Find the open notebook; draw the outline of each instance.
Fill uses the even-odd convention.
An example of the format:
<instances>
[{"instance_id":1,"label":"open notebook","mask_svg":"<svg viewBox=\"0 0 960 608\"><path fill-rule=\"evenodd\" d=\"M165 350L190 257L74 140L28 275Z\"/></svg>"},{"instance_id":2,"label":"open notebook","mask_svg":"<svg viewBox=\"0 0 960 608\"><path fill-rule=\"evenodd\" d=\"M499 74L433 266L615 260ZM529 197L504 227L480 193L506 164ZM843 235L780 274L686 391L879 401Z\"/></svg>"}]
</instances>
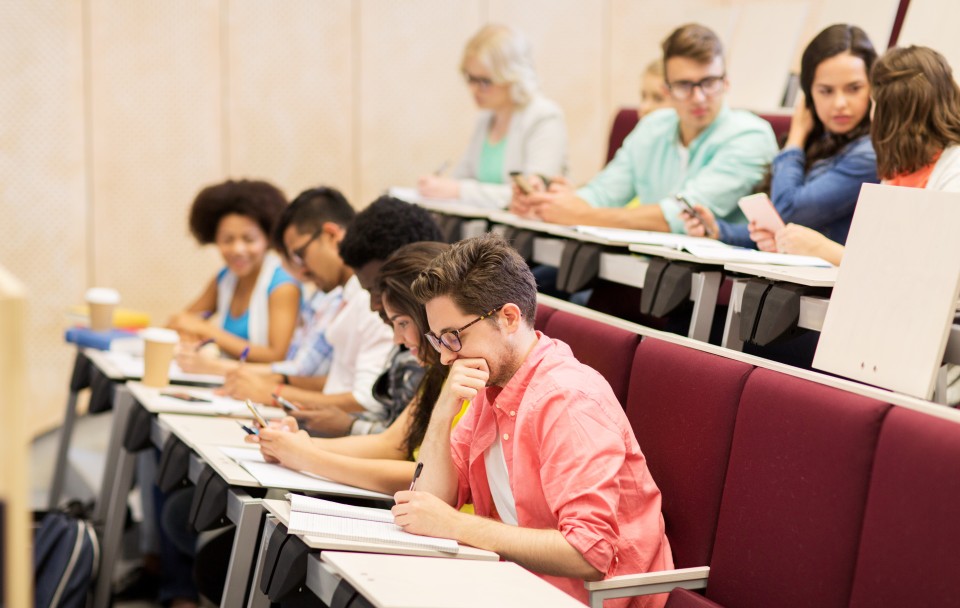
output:
<instances>
[{"instance_id":1,"label":"open notebook","mask_svg":"<svg viewBox=\"0 0 960 608\"><path fill-rule=\"evenodd\" d=\"M288 533L330 537L345 540L386 543L432 550L454 554L459 553L459 545L455 540L416 535L405 532L393 522L393 516L389 510L352 506L294 494L290 494L291 509L288 528Z\"/></svg>"}]
</instances>

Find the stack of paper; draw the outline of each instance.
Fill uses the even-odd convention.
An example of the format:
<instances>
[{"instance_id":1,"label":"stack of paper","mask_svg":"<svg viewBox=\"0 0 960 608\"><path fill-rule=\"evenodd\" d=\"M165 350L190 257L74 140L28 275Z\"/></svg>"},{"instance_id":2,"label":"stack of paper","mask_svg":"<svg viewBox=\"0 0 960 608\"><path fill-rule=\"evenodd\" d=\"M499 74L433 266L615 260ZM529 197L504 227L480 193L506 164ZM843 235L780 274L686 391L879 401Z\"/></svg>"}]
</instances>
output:
<instances>
[{"instance_id":1,"label":"stack of paper","mask_svg":"<svg viewBox=\"0 0 960 608\"><path fill-rule=\"evenodd\" d=\"M346 540L366 542L379 542L432 550L455 554L459 552L459 545L455 540L409 534L393 523L393 517L390 511L340 504L299 495L290 495L291 509L288 529L289 533L331 537Z\"/></svg>"},{"instance_id":2,"label":"stack of paper","mask_svg":"<svg viewBox=\"0 0 960 608\"><path fill-rule=\"evenodd\" d=\"M647 231L613 228L586 226L574 226L576 231L609 241L610 243L623 244L654 245L680 250L685 249L689 245L727 249L730 246L714 239L662 232Z\"/></svg>"}]
</instances>

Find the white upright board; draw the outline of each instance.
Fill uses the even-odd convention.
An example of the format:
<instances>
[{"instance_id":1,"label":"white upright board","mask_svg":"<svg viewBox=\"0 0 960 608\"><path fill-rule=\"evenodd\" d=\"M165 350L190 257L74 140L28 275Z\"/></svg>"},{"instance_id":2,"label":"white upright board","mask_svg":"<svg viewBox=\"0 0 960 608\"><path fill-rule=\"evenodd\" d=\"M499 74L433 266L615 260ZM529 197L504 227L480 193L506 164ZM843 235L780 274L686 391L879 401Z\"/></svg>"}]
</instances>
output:
<instances>
[{"instance_id":1,"label":"white upright board","mask_svg":"<svg viewBox=\"0 0 960 608\"><path fill-rule=\"evenodd\" d=\"M932 396L938 369L941 364L960 289L960 193L939 192L910 188L865 184L862 188L813 363L814 368L927 400Z\"/></svg>"}]
</instances>

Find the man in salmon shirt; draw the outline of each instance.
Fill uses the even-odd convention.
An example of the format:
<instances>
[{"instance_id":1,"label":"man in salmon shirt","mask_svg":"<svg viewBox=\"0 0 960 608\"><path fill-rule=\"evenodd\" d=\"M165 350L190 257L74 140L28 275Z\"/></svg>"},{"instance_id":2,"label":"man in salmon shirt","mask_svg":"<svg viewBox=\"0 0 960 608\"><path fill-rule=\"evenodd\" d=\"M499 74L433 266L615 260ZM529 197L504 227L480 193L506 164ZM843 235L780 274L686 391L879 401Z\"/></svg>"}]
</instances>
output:
<instances>
[{"instance_id":1,"label":"man in salmon shirt","mask_svg":"<svg viewBox=\"0 0 960 608\"><path fill-rule=\"evenodd\" d=\"M588 600L583 581L595 581L621 574L672 569L674 564L661 513L661 496L624 412L603 376L575 359L569 347L534 330L537 285L524 260L500 237L488 235L462 241L434 261L413 284L414 293L426 308L430 330L427 336L451 372L434 409L420 453L423 468L414 491L396 493L395 522L410 533L450 538L491 551L530 570L582 602ZM607 606L663 606L665 595L610 601ZM473 402L468 412L452 432L451 422L465 399ZM463 514L455 509L472 501L477 515Z\"/></svg>"}]
</instances>

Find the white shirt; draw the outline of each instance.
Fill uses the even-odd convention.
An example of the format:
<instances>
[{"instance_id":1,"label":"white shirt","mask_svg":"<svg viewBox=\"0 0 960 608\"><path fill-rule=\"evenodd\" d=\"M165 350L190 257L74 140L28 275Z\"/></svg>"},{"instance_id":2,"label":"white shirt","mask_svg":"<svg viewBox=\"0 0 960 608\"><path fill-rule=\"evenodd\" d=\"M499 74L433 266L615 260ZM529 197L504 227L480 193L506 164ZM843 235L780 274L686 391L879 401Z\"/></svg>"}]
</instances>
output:
<instances>
[{"instance_id":1,"label":"white shirt","mask_svg":"<svg viewBox=\"0 0 960 608\"><path fill-rule=\"evenodd\" d=\"M516 503L510 485L508 470L505 462L500 435L498 433L496 440L484 451L484 457L487 479L496 508L502 522L511 525L518 525L518 521L516 509Z\"/></svg>"},{"instance_id":2,"label":"white shirt","mask_svg":"<svg viewBox=\"0 0 960 608\"><path fill-rule=\"evenodd\" d=\"M359 404L373 414L383 414L383 406L372 397L372 387L384 369L393 346L392 332L369 306L369 293L361 287L358 279L353 275L343 287L341 309L327 327L326 340L333 348L333 357L323 393L328 394L351 393Z\"/></svg>"}]
</instances>

